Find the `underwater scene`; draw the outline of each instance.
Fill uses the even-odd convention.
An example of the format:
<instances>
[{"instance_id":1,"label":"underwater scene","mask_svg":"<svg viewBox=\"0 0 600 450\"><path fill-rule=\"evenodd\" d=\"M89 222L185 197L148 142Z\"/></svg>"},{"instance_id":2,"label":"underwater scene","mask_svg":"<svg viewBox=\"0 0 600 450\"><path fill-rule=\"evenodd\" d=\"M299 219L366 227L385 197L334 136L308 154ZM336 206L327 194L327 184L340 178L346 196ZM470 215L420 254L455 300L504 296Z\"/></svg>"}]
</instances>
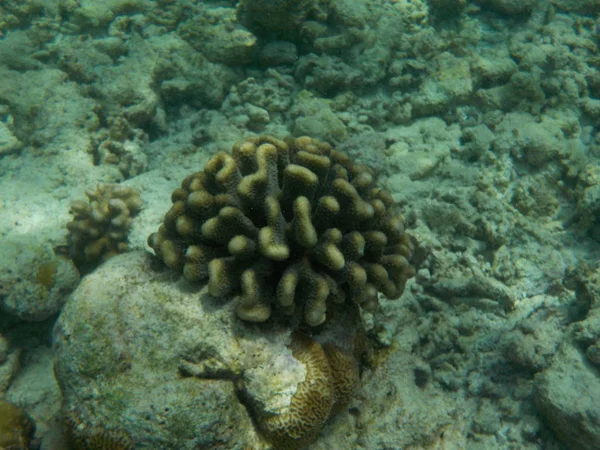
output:
<instances>
[{"instance_id":1,"label":"underwater scene","mask_svg":"<svg viewBox=\"0 0 600 450\"><path fill-rule=\"evenodd\" d=\"M600 0L0 0L0 450L600 450Z\"/></svg>"}]
</instances>

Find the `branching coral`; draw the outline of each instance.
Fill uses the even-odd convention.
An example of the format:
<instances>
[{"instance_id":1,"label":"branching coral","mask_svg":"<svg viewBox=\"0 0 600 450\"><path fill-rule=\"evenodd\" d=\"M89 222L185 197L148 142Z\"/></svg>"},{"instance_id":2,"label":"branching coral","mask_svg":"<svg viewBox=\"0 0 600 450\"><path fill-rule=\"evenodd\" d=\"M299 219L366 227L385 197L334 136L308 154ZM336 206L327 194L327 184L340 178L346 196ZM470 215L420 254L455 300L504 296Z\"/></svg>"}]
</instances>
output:
<instances>
[{"instance_id":1,"label":"branching coral","mask_svg":"<svg viewBox=\"0 0 600 450\"><path fill-rule=\"evenodd\" d=\"M368 167L352 163L349 158L325 143L306 137L291 139L285 142L266 135L249 139L234 146L232 156L222 151L206 164L204 171L190 174L172 194L172 206L159 230L148 238L148 243L167 266L182 272L187 281L197 282L207 279L210 293L218 297L238 294L236 310L240 319L257 322L267 321L275 307L290 315L299 307L303 308L304 321L312 327L325 322L328 302L341 303L348 299L368 308L376 308L378 290L389 298L397 298L402 294L407 279L415 274L410 262L413 250L412 241L404 231L403 220L391 195L376 186L373 172Z\"/></svg>"},{"instance_id":2,"label":"branching coral","mask_svg":"<svg viewBox=\"0 0 600 450\"><path fill-rule=\"evenodd\" d=\"M127 248L127 238L132 218L140 211L142 203L138 192L134 188L118 185L100 184L94 192L90 190L86 192L89 202L81 201L72 202L71 209L73 220L66 225L69 232L69 251L71 257L80 270L86 270L119 253L124 252Z\"/></svg>"}]
</instances>

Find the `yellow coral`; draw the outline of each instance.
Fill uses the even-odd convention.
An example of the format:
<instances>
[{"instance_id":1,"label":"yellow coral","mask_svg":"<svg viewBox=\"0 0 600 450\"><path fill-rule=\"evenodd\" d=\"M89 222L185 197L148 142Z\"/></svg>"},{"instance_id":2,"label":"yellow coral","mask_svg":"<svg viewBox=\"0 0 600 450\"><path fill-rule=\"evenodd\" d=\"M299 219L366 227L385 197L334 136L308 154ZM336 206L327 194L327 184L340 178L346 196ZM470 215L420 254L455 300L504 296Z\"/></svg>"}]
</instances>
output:
<instances>
[{"instance_id":1,"label":"yellow coral","mask_svg":"<svg viewBox=\"0 0 600 450\"><path fill-rule=\"evenodd\" d=\"M237 295L237 315L245 321L264 322L277 310L289 315L301 310L305 323L316 327L326 321L328 304L351 300L365 308L377 308L377 291L391 298L399 298L408 279L415 274L410 262L413 250L412 240L404 231L403 220L391 195L376 186L373 171L365 166L355 164L345 155L332 149L330 145L307 137L291 139L285 142L270 136L260 136L235 144L231 155L221 152L208 161L203 171L188 175L171 197L173 203L158 231L149 237L148 243L168 267L182 272L189 281L198 282L208 278L209 293L218 297Z\"/></svg>"},{"instance_id":2,"label":"yellow coral","mask_svg":"<svg viewBox=\"0 0 600 450\"><path fill-rule=\"evenodd\" d=\"M32 439L35 430L35 426L32 420L22 409L11 403L4 400L0 400L0 449L7 449L24 450L28 449Z\"/></svg>"},{"instance_id":3,"label":"yellow coral","mask_svg":"<svg viewBox=\"0 0 600 450\"><path fill-rule=\"evenodd\" d=\"M127 250L127 237L131 224L132 218L140 211L142 203L139 193L133 188L119 185L99 184L96 190L85 192L90 202L76 201L71 204L72 221L66 224L69 232L69 254L79 269L85 271L113 256Z\"/></svg>"},{"instance_id":4,"label":"yellow coral","mask_svg":"<svg viewBox=\"0 0 600 450\"><path fill-rule=\"evenodd\" d=\"M64 425L66 438L67 438L68 448L72 450L133 450L135 447L132 440L128 434L121 430L108 430L98 427L87 427L73 411L65 415Z\"/></svg>"},{"instance_id":5,"label":"yellow coral","mask_svg":"<svg viewBox=\"0 0 600 450\"><path fill-rule=\"evenodd\" d=\"M326 344L324 349L318 342L299 332L293 332L290 347L293 357L305 365L306 374L304 380L299 384L287 410L279 414L262 416L259 412L259 423L267 439L279 450L290 450L302 448L314 441L325 423L332 413L336 412L349 401L359 384L358 364L352 356L333 344Z\"/></svg>"},{"instance_id":6,"label":"yellow coral","mask_svg":"<svg viewBox=\"0 0 600 450\"><path fill-rule=\"evenodd\" d=\"M324 351L318 343L305 335L295 332L290 346L293 357L305 365L306 373L305 380L298 385L296 393L292 398L290 406L286 412L261 419L261 426L269 440L279 449L294 449L301 448L313 441L329 416L335 398L333 388L331 370Z\"/></svg>"},{"instance_id":7,"label":"yellow coral","mask_svg":"<svg viewBox=\"0 0 600 450\"><path fill-rule=\"evenodd\" d=\"M336 345L331 343L324 344L324 350L331 368L332 381L335 395L333 412L337 412L349 402L358 387L360 379L359 376L359 368L358 363L352 355L344 351Z\"/></svg>"},{"instance_id":8,"label":"yellow coral","mask_svg":"<svg viewBox=\"0 0 600 450\"><path fill-rule=\"evenodd\" d=\"M40 265L37 270L36 277L36 282L45 287L48 291L55 285L58 262L55 258L55 260L45 262Z\"/></svg>"}]
</instances>

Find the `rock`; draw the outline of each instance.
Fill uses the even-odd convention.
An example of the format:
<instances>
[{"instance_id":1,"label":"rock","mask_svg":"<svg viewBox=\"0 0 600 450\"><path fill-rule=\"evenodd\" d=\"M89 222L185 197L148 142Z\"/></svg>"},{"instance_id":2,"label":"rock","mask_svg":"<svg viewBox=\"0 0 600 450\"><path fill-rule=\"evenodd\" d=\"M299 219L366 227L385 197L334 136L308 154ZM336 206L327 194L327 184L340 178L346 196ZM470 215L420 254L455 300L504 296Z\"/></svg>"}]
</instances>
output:
<instances>
[{"instance_id":1,"label":"rock","mask_svg":"<svg viewBox=\"0 0 600 450\"><path fill-rule=\"evenodd\" d=\"M600 0L553 0L552 3L558 8L565 11L572 12L584 13L589 14L600 11Z\"/></svg>"},{"instance_id":2,"label":"rock","mask_svg":"<svg viewBox=\"0 0 600 450\"><path fill-rule=\"evenodd\" d=\"M418 115L428 115L446 110L452 105L463 101L470 96L473 90L473 82L470 70L470 64L466 60L457 58L447 52L438 55L432 63L434 67L434 71L431 76L426 79L418 93L411 100L413 111Z\"/></svg>"},{"instance_id":3,"label":"rock","mask_svg":"<svg viewBox=\"0 0 600 450\"><path fill-rule=\"evenodd\" d=\"M216 448L217 442L229 449L241 449L244 443L256 440L248 413L238 401L232 380L240 375L232 358L240 349L226 332L227 326L216 326L215 320L228 320L217 302L175 282L171 273L154 273L150 268L150 256L141 252L132 252L113 258L87 277L70 298L57 323L54 341L57 359L55 371L62 389L70 420L80 428L89 428L93 432L77 438L85 443L94 439L93 434L112 432L126 433L136 443L144 442L149 448ZM115 410L116 403L124 406Z\"/></svg>"},{"instance_id":4,"label":"rock","mask_svg":"<svg viewBox=\"0 0 600 450\"><path fill-rule=\"evenodd\" d=\"M531 12L538 0L480 0L477 2L484 7L503 14L512 15L527 14Z\"/></svg>"},{"instance_id":5,"label":"rock","mask_svg":"<svg viewBox=\"0 0 600 450\"><path fill-rule=\"evenodd\" d=\"M584 354L569 341L565 341L561 346L550 367L535 378L535 398L538 409L558 437L570 448L582 450L595 450L600 448L600 411L597 407L600 403L600 379L597 374L597 370L589 365Z\"/></svg>"},{"instance_id":6,"label":"rock","mask_svg":"<svg viewBox=\"0 0 600 450\"><path fill-rule=\"evenodd\" d=\"M262 66L269 67L293 64L298 59L298 55L296 46L294 43L287 41L270 41L262 48L259 54L259 61Z\"/></svg>"},{"instance_id":7,"label":"rock","mask_svg":"<svg viewBox=\"0 0 600 450\"><path fill-rule=\"evenodd\" d=\"M35 240L19 241L6 239L0 249L0 309L27 321L40 321L46 319L59 311L69 294L75 287L79 280L79 274L72 261L64 256L55 254L52 249L40 244L35 245Z\"/></svg>"},{"instance_id":8,"label":"rock","mask_svg":"<svg viewBox=\"0 0 600 450\"><path fill-rule=\"evenodd\" d=\"M305 22L314 19L320 22L325 22L328 17L330 0L244 0L238 3L238 18L244 25L260 34L280 36L285 39L293 40L299 36L301 28Z\"/></svg>"},{"instance_id":9,"label":"rock","mask_svg":"<svg viewBox=\"0 0 600 450\"><path fill-rule=\"evenodd\" d=\"M305 375L304 364L293 357L288 345L291 341L291 330L281 326L246 324L235 315L235 302L225 302L208 295L207 290L192 286L167 269L155 270L156 262L147 253L139 251L115 256L86 277L67 302L55 328L54 345L56 357L55 373L63 393L66 411L78 439L88 442L98 434L113 433L126 434L135 443L149 449L179 448L226 449L260 449L262 444L251 419L250 412L258 417L285 410ZM351 342L346 333L355 333L355 329L346 322L333 329L328 339L344 343Z\"/></svg>"},{"instance_id":10,"label":"rock","mask_svg":"<svg viewBox=\"0 0 600 450\"><path fill-rule=\"evenodd\" d=\"M17 139L11 131L6 124L0 121L0 156L7 154L16 152L21 149L23 144Z\"/></svg>"}]
</instances>

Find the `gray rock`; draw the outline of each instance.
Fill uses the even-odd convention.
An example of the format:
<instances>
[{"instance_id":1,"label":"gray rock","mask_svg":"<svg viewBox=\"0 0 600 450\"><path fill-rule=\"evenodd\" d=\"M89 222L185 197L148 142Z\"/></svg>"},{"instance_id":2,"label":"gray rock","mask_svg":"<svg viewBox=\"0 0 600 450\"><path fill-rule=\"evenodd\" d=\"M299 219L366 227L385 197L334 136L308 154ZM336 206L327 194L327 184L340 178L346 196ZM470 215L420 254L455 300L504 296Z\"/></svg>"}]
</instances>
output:
<instances>
[{"instance_id":1,"label":"gray rock","mask_svg":"<svg viewBox=\"0 0 600 450\"><path fill-rule=\"evenodd\" d=\"M537 0L479 0L478 3L485 7L500 13L511 15L516 15L530 13L537 2Z\"/></svg>"},{"instance_id":2,"label":"gray rock","mask_svg":"<svg viewBox=\"0 0 600 450\"><path fill-rule=\"evenodd\" d=\"M300 58L295 67L294 76L296 80L307 88L315 91L324 96L330 96L335 93L345 90L356 90L362 83L362 76L361 72L347 64L339 58L330 56L318 56L314 54L310 54Z\"/></svg>"},{"instance_id":3,"label":"gray rock","mask_svg":"<svg viewBox=\"0 0 600 450\"><path fill-rule=\"evenodd\" d=\"M570 448L584 450L595 450L600 448L600 411L597 407L600 403L600 379L595 369L589 365L584 354L570 342L565 341L561 346L550 368L535 378L536 387L535 392L536 405L547 422L559 438Z\"/></svg>"},{"instance_id":4,"label":"gray rock","mask_svg":"<svg viewBox=\"0 0 600 450\"><path fill-rule=\"evenodd\" d=\"M256 37L237 22L234 8L207 8L179 27L179 34L197 50L202 53L212 62L219 62L231 65L241 65L254 61L256 46Z\"/></svg>"},{"instance_id":5,"label":"gray rock","mask_svg":"<svg viewBox=\"0 0 600 450\"><path fill-rule=\"evenodd\" d=\"M600 11L600 0L553 0L552 3L558 8L562 10L571 12L588 13L588 14Z\"/></svg>"},{"instance_id":6,"label":"gray rock","mask_svg":"<svg viewBox=\"0 0 600 450\"><path fill-rule=\"evenodd\" d=\"M292 109L292 114L297 116L294 122L293 135L300 136L306 135L333 143L337 143L344 140L348 137L346 128L343 122L339 119L326 102L313 96L308 93L304 93L298 97L298 101Z\"/></svg>"},{"instance_id":7,"label":"gray rock","mask_svg":"<svg viewBox=\"0 0 600 450\"><path fill-rule=\"evenodd\" d=\"M298 55L296 46L294 43L287 41L270 41L261 50L259 54L259 61L262 66L268 67L292 64L298 59Z\"/></svg>"},{"instance_id":8,"label":"gray rock","mask_svg":"<svg viewBox=\"0 0 600 450\"><path fill-rule=\"evenodd\" d=\"M22 143L17 139L11 131L6 124L0 121L0 156L2 155L11 153L19 151L22 147Z\"/></svg>"},{"instance_id":9,"label":"gray rock","mask_svg":"<svg viewBox=\"0 0 600 450\"><path fill-rule=\"evenodd\" d=\"M251 422L247 412L237 399L232 381L234 374L228 367L227 355L214 350L220 342L232 345L222 328L209 326L208 321L209 309L221 310L221 306L191 291L189 286L175 286L172 273L151 273L149 257L140 251L114 257L95 272L87 276L85 281L69 300L57 323L55 332L56 374L63 391L66 408L74 422L82 422L91 429L117 430L152 449L217 448L217 442L227 449L241 449L245 441L254 439ZM114 405L122 405L117 411Z\"/></svg>"},{"instance_id":10,"label":"gray rock","mask_svg":"<svg viewBox=\"0 0 600 450\"><path fill-rule=\"evenodd\" d=\"M13 241L6 239L0 247L0 310L28 321L41 321L59 312L67 297L76 286L79 280L79 274L71 260L59 255L55 255L52 249L28 241Z\"/></svg>"},{"instance_id":11,"label":"gray rock","mask_svg":"<svg viewBox=\"0 0 600 450\"><path fill-rule=\"evenodd\" d=\"M250 417L250 410L258 415L263 411L277 412L288 407L298 385L306 375L304 365L294 358L286 345L290 342L290 328L243 323L235 315L235 302L212 298L207 292L190 285L169 270L152 268L154 259L146 253L139 251L115 256L89 275L69 299L55 327L54 345L56 357L55 373L63 392L65 407L73 421L90 430L109 430L128 434L135 443L149 449L264 449ZM339 334L339 342L351 341L345 333L354 333L355 329L346 325L331 331Z\"/></svg>"}]
</instances>

